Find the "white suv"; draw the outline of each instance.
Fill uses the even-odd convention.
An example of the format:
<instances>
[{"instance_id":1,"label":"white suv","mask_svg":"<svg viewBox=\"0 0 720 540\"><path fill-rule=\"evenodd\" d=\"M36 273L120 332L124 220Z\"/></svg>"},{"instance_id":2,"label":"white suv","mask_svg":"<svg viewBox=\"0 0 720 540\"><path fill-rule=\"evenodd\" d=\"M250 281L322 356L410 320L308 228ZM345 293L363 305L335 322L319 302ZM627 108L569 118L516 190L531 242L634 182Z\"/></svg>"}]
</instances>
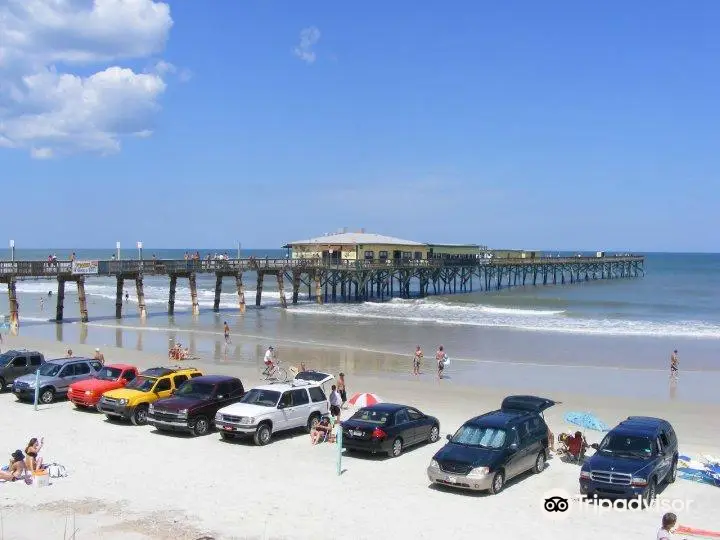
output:
<instances>
[{"instance_id":1,"label":"white suv","mask_svg":"<svg viewBox=\"0 0 720 540\"><path fill-rule=\"evenodd\" d=\"M265 445L271 441L272 433L305 427L310 432L323 416L329 414L329 405L327 397L321 385L323 381L312 382L297 379L288 383L264 385L249 390L240 401L218 410L215 419L215 426L220 432L222 439L227 440L243 435L253 435L255 445Z\"/></svg>"}]
</instances>

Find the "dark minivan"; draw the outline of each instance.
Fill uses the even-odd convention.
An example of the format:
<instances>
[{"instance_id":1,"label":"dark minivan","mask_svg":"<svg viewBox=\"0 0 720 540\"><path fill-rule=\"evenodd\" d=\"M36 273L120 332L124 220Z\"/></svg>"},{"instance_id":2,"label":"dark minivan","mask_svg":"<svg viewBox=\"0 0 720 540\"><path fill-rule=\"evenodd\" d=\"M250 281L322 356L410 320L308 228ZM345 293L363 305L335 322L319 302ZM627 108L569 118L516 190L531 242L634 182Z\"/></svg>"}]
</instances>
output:
<instances>
[{"instance_id":1,"label":"dark minivan","mask_svg":"<svg viewBox=\"0 0 720 540\"><path fill-rule=\"evenodd\" d=\"M453 436L448 435L448 443L436 453L426 472L431 482L467 490L488 490L494 494L499 493L508 480L529 470L539 473L544 470L547 456L549 431L541 413L556 403L552 400L534 396L507 396L499 409L468 420Z\"/></svg>"},{"instance_id":2,"label":"dark minivan","mask_svg":"<svg viewBox=\"0 0 720 540\"><path fill-rule=\"evenodd\" d=\"M0 355L0 392L11 386L15 379L35 372L45 361L43 354L37 351L19 350L10 350Z\"/></svg>"}]
</instances>

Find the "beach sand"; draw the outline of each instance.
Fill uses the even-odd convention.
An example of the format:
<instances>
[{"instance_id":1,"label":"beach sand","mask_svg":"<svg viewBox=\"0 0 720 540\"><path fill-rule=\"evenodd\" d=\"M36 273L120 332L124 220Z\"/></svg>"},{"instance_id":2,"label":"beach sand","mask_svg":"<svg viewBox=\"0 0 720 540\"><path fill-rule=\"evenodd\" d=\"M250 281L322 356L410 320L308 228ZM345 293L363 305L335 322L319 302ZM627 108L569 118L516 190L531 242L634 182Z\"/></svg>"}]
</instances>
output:
<instances>
[{"instance_id":1,"label":"beach sand","mask_svg":"<svg viewBox=\"0 0 720 540\"><path fill-rule=\"evenodd\" d=\"M540 475L527 474L509 483L500 495L464 493L429 486L425 469L445 438L470 417L496 408L507 393L533 392L532 379L519 380L513 388L464 386L448 368L449 380L438 381L428 361L425 372L419 379L349 375L348 392L371 391L388 401L411 404L440 419L442 441L409 450L397 459L353 454L342 459L342 476L336 474L336 446L327 444L311 447L307 433L279 434L267 447L257 447L248 441L225 443L216 432L201 438L156 433L152 427L108 422L102 414L77 410L65 400L34 410L32 404L20 403L9 393L0 395L3 423L0 453L23 448L31 436L45 437L44 460L64 464L70 474L39 490L21 483L0 483L0 540L19 540L44 538L107 539L196 539L206 535L216 538L437 538L441 537L474 538L593 539L598 538L651 539L659 526L662 508L627 512L572 509L560 519L552 519L541 509L545 493L559 489L577 496L578 466L554 458ZM653 401L554 393L548 396L561 402L545 414L553 433L574 430L561 419L569 410L589 410L611 425L631 414L660 416L672 422L679 436L681 454L719 454L720 407L673 401ZM720 489L680 479L662 492L659 498L692 501L689 508L678 512L680 525L720 531ZM306 363L308 368L342 365L342 350L320 352L304 346L284 350L284 363ZM259 383L260 359L257 365L195 361L187 362L207 372L239 375L247 388ZM164 355L104 347L106 363L129 362L143 368L169 364ZM49 357L62 356L68 344L15 337L3 347L39 349ZM356 363L383 361L373 354L354 353ZM76 354L93 354L92 345L70 345ZM599 442L600 434L587 431L588 442Z\"/></svg>"}]
</instances>

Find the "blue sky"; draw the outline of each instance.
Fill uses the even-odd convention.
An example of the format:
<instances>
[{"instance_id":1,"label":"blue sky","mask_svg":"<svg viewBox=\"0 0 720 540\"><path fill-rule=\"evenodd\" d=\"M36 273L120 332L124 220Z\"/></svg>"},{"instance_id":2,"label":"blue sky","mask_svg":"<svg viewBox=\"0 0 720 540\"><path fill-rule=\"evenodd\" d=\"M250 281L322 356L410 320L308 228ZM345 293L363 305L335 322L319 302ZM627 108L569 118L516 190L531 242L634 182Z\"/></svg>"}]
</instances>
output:
<instances>
[{"instance_id":1,"label":"blue sky","mask_svg":"<svg viewBox=\"0 0 720 540\"><path fill-rule=\"evenodd\" d=\"M5 97L0 77L0 152L6 236L27 247L98 247L143 240L148 247L232 247L237 239L248 247L270 247L346 227L424 241L481 243L496 247L670 251L720 251L720 193L719 110L720 3L707 1L686 5L645 1L595 3L514 1L502 2L281 2L250 0L241 2L171 2L168 18L155 9L151 25L146 11L107 19L128 27L111 39L101 32L77 34L78 13L69 13L64 32L39 31L20 13L15 22L36 39L36 50L15 50L17 74L43 71L57 101ZM62 73L72 74L84 89L70 107L69 90L60 93ZM86 0L73 0L79 10L88 8ZM302 48L301 33L305 28L310 41ZM90 81L105 90L89 93ZM37 51L67 51L41 57ZM131 71L105 71L114 65ZM103 29L101 16L91 19Z\"/></svg>"}]
</instances>

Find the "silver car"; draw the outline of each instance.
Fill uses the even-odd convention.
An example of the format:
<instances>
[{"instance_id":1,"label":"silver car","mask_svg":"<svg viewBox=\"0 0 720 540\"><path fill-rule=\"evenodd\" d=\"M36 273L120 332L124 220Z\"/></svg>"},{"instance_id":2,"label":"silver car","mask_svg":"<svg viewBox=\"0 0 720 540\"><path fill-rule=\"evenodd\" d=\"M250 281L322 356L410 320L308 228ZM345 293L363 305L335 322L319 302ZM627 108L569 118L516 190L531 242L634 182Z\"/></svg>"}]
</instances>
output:
<instances>
[{"instance_id":1,"label":"silver car","mask_svg":"<svg viewBox=\"0 0 720 540\"><path fill-rule=\"evenodd\" d=\"M42 365L39 370L38 389L38 402L45 404L51 403L58 397L65 397L72 383L94 377L103 366L99 361L87 358L71 357L51 360ZM12 389L18 400L27 401L34 401L37 374L30 374L15 379Z\"/></svg>"}]
</instances>

